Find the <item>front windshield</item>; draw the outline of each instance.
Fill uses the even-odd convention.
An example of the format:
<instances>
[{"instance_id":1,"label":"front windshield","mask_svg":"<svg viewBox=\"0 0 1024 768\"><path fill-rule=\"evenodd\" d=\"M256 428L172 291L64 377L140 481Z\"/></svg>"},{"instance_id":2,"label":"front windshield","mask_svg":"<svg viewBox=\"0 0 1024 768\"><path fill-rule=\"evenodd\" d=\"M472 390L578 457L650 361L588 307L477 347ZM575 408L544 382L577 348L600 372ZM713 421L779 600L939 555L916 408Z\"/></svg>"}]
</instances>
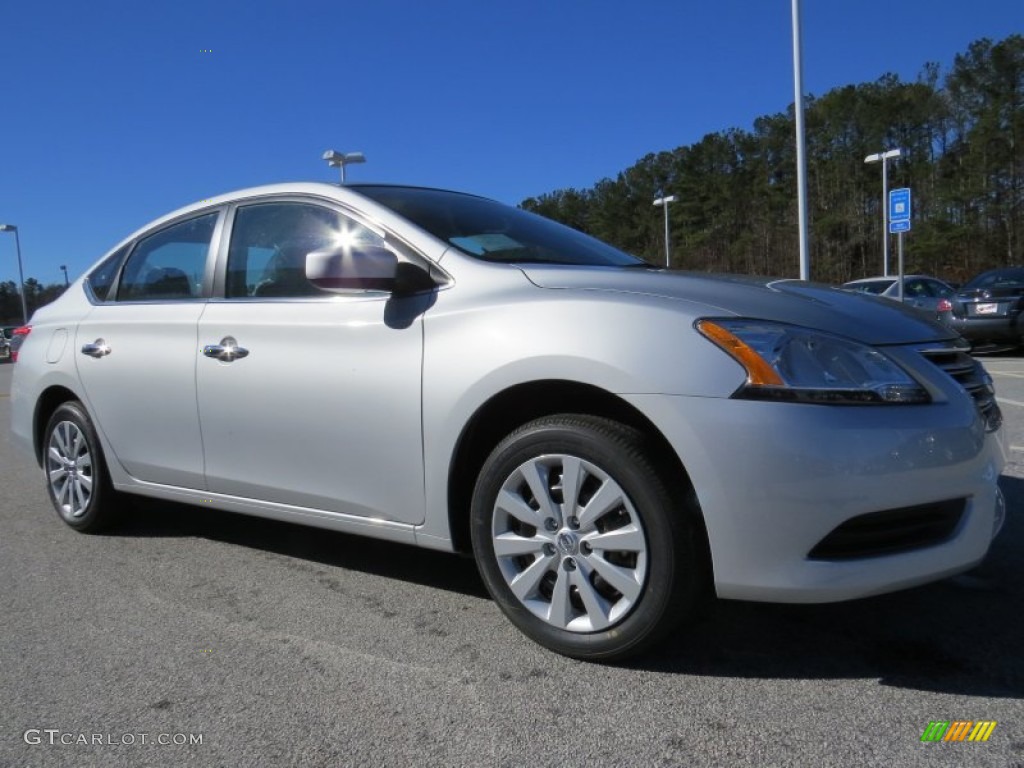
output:
<instances>
[{"instance_id":1,"label":"front windshield","mask_svg":"<svg viewBox=\"0 0 1024 768\"><path fill-rule=\"evenodd\" d=\"M349 185L352 189L389 208L435 236L471 256L485 261L511 263L540 263L603 266L649 266L645 262L585 234L535 214L490 200L466 194L432 189L373 185Z\"/></svg>"},{"instance_id":2,"label":"front windshield","mask_svg":"<svg viewBox=\"0 0 1024 768\"><path fill-rule=\"evenodd\" d=\"M1024 287L1024 269L1002 269L982 273L963 286L962 291L980 290L997 288L1013 288Z\"/></svg>"}]
</instances>

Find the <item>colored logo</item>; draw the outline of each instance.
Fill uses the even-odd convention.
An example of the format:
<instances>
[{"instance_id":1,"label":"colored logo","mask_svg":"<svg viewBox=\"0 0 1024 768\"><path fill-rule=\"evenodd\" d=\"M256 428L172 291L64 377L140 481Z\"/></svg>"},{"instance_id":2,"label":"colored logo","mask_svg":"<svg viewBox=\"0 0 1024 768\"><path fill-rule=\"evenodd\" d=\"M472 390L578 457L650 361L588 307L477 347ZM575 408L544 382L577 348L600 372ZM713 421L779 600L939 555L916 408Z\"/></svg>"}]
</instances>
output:
<instances>
[{"instance_id":1,"label":"colored logo","mask_svg":"<svg viewBox=\"0 0 1024 768\"><path fill-rule=\"evenodd\" d=\"M930 721L921 737L921 742L956 741L988 741L997 723L996 721Z\"/></svg>"}]
</instances>

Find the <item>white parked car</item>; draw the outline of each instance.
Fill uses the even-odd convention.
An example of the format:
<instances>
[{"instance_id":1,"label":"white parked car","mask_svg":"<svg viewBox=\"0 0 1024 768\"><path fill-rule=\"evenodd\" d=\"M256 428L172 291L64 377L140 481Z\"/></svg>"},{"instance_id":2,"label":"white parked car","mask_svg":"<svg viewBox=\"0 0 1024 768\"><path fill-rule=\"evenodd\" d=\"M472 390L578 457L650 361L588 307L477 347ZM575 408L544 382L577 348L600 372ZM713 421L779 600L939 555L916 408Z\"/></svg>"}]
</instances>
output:
<instances>
[{"instance_id":1,"label":"white parked car","mask_svg":"<svg viewBox=\"0 0 1024 768\"><path fill-rule=\"evenodd\" d=\"M119 510L118 494L140 494L445 550L471 552L496 603L527 636L560 653L584 659L616 659L644 650L690 620L703 597L802 602L843 600L921 584L971 568L982 560L1004 517L997 479L1005 461L991 381L950 330L894 303L792 280L773 281L668 273L546 219L475 196L411 187L298 183L249 189L183 208L131 234L33 319L13 379L12 407L14 436L41 464L49 497L66 524L83 531L101 530Z\"/></svg>"}]
</instances>

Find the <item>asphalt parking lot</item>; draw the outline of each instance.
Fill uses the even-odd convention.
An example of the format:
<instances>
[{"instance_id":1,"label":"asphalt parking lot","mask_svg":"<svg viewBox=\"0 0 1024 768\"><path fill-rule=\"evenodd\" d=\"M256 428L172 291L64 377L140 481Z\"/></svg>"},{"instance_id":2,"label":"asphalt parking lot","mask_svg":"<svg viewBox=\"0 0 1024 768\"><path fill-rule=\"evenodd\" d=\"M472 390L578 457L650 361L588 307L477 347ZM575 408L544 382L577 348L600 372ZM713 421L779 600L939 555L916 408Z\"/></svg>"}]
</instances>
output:
<instances>
[{"instance_id":1,"label":"asphalt parking lot","mask_svg":"<svg viewBox=\"0 0 1024 768\"><path fill-rule=\"evenodd\" d=\"M967 574L920 589L843 604L806 607L722 602L708 619L652 656L618 668L592 665L553 656L519 635L488 598L471 561L454 556L196 508L140 501L123 527L106 536L82 536L65 527L48 505L37 466L12 449L9 433L11 364L0 370L0 766L537 766L910 765L1024 766L1024 568L1024 356L984 357L1002 402L1009 462L1001 482L1009 504L1008 523L984 564ZM997 721L985 743L921 743L924 728L936 720Z\"/></svg>"}]
</instances>

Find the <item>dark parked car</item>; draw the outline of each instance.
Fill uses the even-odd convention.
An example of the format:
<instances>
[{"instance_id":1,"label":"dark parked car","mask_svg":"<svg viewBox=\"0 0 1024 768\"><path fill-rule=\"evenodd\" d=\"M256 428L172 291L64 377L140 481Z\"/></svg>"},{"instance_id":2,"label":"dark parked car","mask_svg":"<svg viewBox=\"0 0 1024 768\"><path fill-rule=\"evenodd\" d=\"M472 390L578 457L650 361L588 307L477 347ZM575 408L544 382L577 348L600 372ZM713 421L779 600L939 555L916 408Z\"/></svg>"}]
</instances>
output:
<instances>
[{"instance_id":1,"label":"dark parked car","mask_svg":"<svg viewBox=\"0 0 1024 768\"><path fill-rule=\"evenodd\" d=\"M1024 267L1008 267L991 270L980 274L965 284L954 296L951 310L943 320L971 342L974 348L983 350L1013 348L1022 345L1021 313L1024 308Z\"/></svg>"}]
</instances>

